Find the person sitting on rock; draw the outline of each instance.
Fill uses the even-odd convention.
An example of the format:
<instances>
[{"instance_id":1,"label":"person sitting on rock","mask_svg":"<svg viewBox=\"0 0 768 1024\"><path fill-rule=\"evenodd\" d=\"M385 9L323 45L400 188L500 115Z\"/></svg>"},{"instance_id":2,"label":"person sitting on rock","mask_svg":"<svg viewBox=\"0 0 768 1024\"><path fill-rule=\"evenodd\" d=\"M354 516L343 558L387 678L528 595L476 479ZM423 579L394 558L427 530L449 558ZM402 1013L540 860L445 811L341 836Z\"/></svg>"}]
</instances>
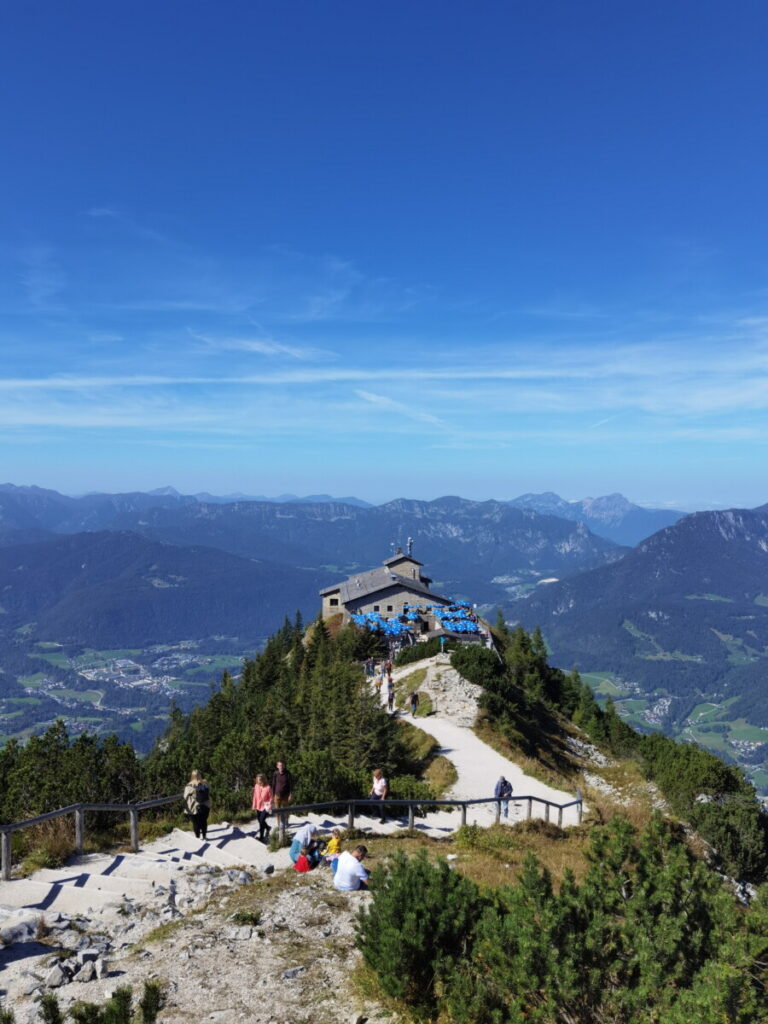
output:
<instances>
[{"instance_id":1,"label":"person sitting on rock","mask_svg":"<svg viewBox=\"0 0 768 1024\"><path fill-rule=\"evenodd\" d=\"M303 848L306 848L306 855L311 866L314 867L320 862L320 856L319 845L315 837L319 831L317 826L310 822L301 827L295 835L290 847L289 854L291 861L295 864L300 856Z\"/></svg>"},{"instance_id":2,"label":"person sitting on rock","mask_svg":"<svg viewBox=\"0 0 768 1024\"><path fill-rule=\"evenodd\" d=\"M369 877L368 871L363 867L361 862L367 854L367 848L363 845L359 845L351 852L343 851L339 858L336 872L334 876L334 885L337 890L344 891L355 891L368 888L367 882Z\"/></svg>"}]
</instances>

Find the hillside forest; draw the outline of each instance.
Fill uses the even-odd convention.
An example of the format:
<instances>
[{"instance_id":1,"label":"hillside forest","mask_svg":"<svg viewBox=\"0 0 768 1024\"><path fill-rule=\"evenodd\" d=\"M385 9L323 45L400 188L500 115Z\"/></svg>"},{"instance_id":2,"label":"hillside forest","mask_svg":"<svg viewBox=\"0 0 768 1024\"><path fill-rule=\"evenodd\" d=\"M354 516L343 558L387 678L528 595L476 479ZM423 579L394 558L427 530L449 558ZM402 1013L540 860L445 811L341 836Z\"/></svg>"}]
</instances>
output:
<instances>
[{"instance_id":1,"label":"hillside forest","mask_svg":"<svg viewBox=\"0 0 768 1024\"><path fill-rule=\"evenodd\" d=\"M720 873L759 886L768 878L768 827L753 790L739 769L694 746L636 732L620 719L610 704L602 709L577 674L550 667L540 631L508 630L500 620L495 629L501 655L478 647L461 646L450 655L455 669L483 688L482 712L487 724L525 757L548 759L553 735L578 727L605 753L635 761L663 795L668 811L639 832L623 818L581 826L590 832L586 871L578 883L568 870L557 880L532 857L509 886L481 887L439 858L395 856L376 875L374 901L358 922L358 944L381 992L419 1019L452 1022L605 1022L750 1022L768 1019L768 889L758 889L749 906L740 904ZM285 622L258 656L245 662L239 681L225 674L207 703L187 714L174 709L165 733L144 761L114 738L69 737L60 723L22 746L11 742L0 753L0 813L6 822L78 801L126 801L179 792L193 766L209 778L217 809L226 814L247 809L254 775L284 758L295 779L298 803L365 796L373 767L382 767L390 779L392 797L432 795L422 777L426 751L416 751L398 720L382 712L361 667L376 646L377 636L348 627L332 632L319 620L305 630L300 619ZM710 846L709 863L693 855L686 837L691 828ZM469 828L458 833L456 843L475 841Z\"/></svg>"}]
</instances>

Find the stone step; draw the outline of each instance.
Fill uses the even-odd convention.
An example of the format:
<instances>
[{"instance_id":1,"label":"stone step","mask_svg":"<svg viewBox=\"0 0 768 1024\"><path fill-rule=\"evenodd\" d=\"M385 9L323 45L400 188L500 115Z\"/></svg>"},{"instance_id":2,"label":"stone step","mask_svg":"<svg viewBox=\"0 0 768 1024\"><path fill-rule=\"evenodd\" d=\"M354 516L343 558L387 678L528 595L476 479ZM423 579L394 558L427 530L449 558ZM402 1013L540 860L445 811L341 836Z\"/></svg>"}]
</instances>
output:
<instances>
[{"instance_id":1,"label":"stone step","mask_svg":"<svg viewBox=\"0 0 768 1024\"><path fill-rule=\"evenodd\" d=\"M227 844L219 845L224 842L224 837L214 838L210 833L206 840L198 839L192 834L176 829L168 838L166 844L156 846L153 852L158 853L167 858L177 858L183 863L196 863L225 868L234 867L244 863L242 856L238 857L235 852L234 846L230 851Z\"/></svg>"},{"instance_id":2,"label":"stone step","mask_svg":"<svg viewBox=\"0 0 768 1024\"><path fill-rule=\"evenodd\" d=\"M95 912L108 906L116 907L124 902L117 893L91 889L86 890L67 884L41 882L31 879L18 879L3 883L0 892L0 901L4 907L27 908L42 912L57 911L69 914L86 914L90 911Z\"/></svg>"},{"instance_id":3,"label":"stone step","mask_svg":"<svg viewBox=\"0 0 768 1024\"><path fill-rule=\"evenodd\" d=\"M80 890L95 890L126 897L140 899L150 893L157 884L167 884L167 877L160 883L155 879L139 876L135 877L114 875L105 875L97 871L80 870L76 867L66 867L57 870L43 869L36 872L34 876L35 881L67 885Z\"/></svg>"}]
</instances>

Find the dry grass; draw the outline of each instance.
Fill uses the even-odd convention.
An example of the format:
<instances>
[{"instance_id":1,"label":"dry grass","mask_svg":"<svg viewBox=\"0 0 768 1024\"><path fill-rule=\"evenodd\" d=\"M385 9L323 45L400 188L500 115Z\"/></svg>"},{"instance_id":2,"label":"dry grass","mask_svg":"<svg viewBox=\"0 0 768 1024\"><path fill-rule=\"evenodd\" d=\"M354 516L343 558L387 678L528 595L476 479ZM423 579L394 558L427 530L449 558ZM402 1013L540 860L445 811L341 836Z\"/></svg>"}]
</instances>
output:
<instances>
[{"instance_id":1,"label":"dry grass","mask_svg":"<svg viewBox=\"0 0 768 1024\"><path fill-rule=\"evenodd\" d=\"M458 774L452 762L442 755L438 755L431 762L424 773L424 780L430 785L436 798L440 798L444 794L458 781Z\"/></svg>"},{"instance_id":2,"label":"dry grass","mask_svg":"<svg viewBox=\"0 0 768 1024\"><path fill-rule=\"evenodd\" d=\"M23 840L27 851L21 865L22 874L27 875L42 868L53 869L62 866L75 851L74 830L74 822L70 814L46 821L28 828Z\"/></svg>"},{"instance_id":3,"label":"dry grass","mask_svg":"<svg viewBox=\"0 0 768 1024\"><path fill-rule=\"evenodd\" d=\"M427 675L427 668L423 667L415 670L397 681L395 687L396 707L401 708L408 708L408 698L412 692L419 690ZM425 692L419 692L419 704L417 710L417 717L423 717L429 715L433 709L431 698Z\"/></svg>"},{"instance_id":4,"label":"dry grass","mask_svg":"<svg viewBox=\"0 0 768 1024\"><path fill-rule=\"evenodd\" d=\"M409 753L413 759L419 762L424 762L434 756L439 747L439 743L433 736L421 729L414 726L404 719L398 719L396 724L401 732Z\"/></svg>"},{"instance_id":5,"label":"dry grass","mask_svg":"<svg viewBox=\"0 0 768 1024\"><path fill-rule=\"evenodd\" d=\"M578 767L576 760L565 745L563 737L551 735L547 737L549 749L540 751L540 755L543 760L526 755L506 737L497 731L486 717L480 716L473 730L478 738L509 760L520 766L526 774L554 788L569 789L573 787Z\"/></svg>"},{"instance_id":6,"label":"dry grass","mask_svg":"<svg viewBox=\"0 0 768 1024\"><path fill-rule=\"evenodd\" d=\"M527 856L532 854L550 873L556 885L561 881L566 870L570 870L579 881L588 867L583 853L589 844L590 829L584 826L565 830L549 823L536 819L511 826L500 825L485 829L476 829L470 826L458 833L454 846L459 854L457 869L484 888L514 883Z\"/></svg>"},{"instance_id":7,"label":"dry grass","mask_svg":"<svg viewBox=\"0 0 768 1024\"><path fill-rule=\"evenodd\" d=\"M451 837L436 839L404 830L399 833L365 838L368 849L366 864L374 874L378 864L385 863L397 850L411 857L423 848L431 859L455 855L457 859L452 862L458 870L483 888L491 888L514 883L528 854L533 854L550 872L556 885L561 881L566 869L570 869L578 881L583 877L588 866L584 856L591 830L588 826L572 827L566 830L538 820L511 825L500 825L485 829L471 826Z\"/></svg>"}]
</instances>

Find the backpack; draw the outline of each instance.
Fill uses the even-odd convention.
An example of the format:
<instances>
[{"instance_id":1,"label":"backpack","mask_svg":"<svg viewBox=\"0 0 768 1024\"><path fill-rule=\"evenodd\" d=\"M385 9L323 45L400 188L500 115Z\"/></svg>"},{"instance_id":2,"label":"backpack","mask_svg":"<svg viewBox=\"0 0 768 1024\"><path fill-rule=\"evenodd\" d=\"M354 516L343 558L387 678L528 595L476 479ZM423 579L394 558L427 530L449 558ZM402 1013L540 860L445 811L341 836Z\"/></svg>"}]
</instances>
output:
<instances>
[{"instance_id":1,"label":"backpack","mask_svg":"<svg viewBox=\"0 0 768 1024\"><path fill-rule=\"evenodd\" d=\"M206 782L199 782L195 788L195 798L198 806L205 805L206 807L209 803L209 788Z\"/></svg>"}]
</instances>

